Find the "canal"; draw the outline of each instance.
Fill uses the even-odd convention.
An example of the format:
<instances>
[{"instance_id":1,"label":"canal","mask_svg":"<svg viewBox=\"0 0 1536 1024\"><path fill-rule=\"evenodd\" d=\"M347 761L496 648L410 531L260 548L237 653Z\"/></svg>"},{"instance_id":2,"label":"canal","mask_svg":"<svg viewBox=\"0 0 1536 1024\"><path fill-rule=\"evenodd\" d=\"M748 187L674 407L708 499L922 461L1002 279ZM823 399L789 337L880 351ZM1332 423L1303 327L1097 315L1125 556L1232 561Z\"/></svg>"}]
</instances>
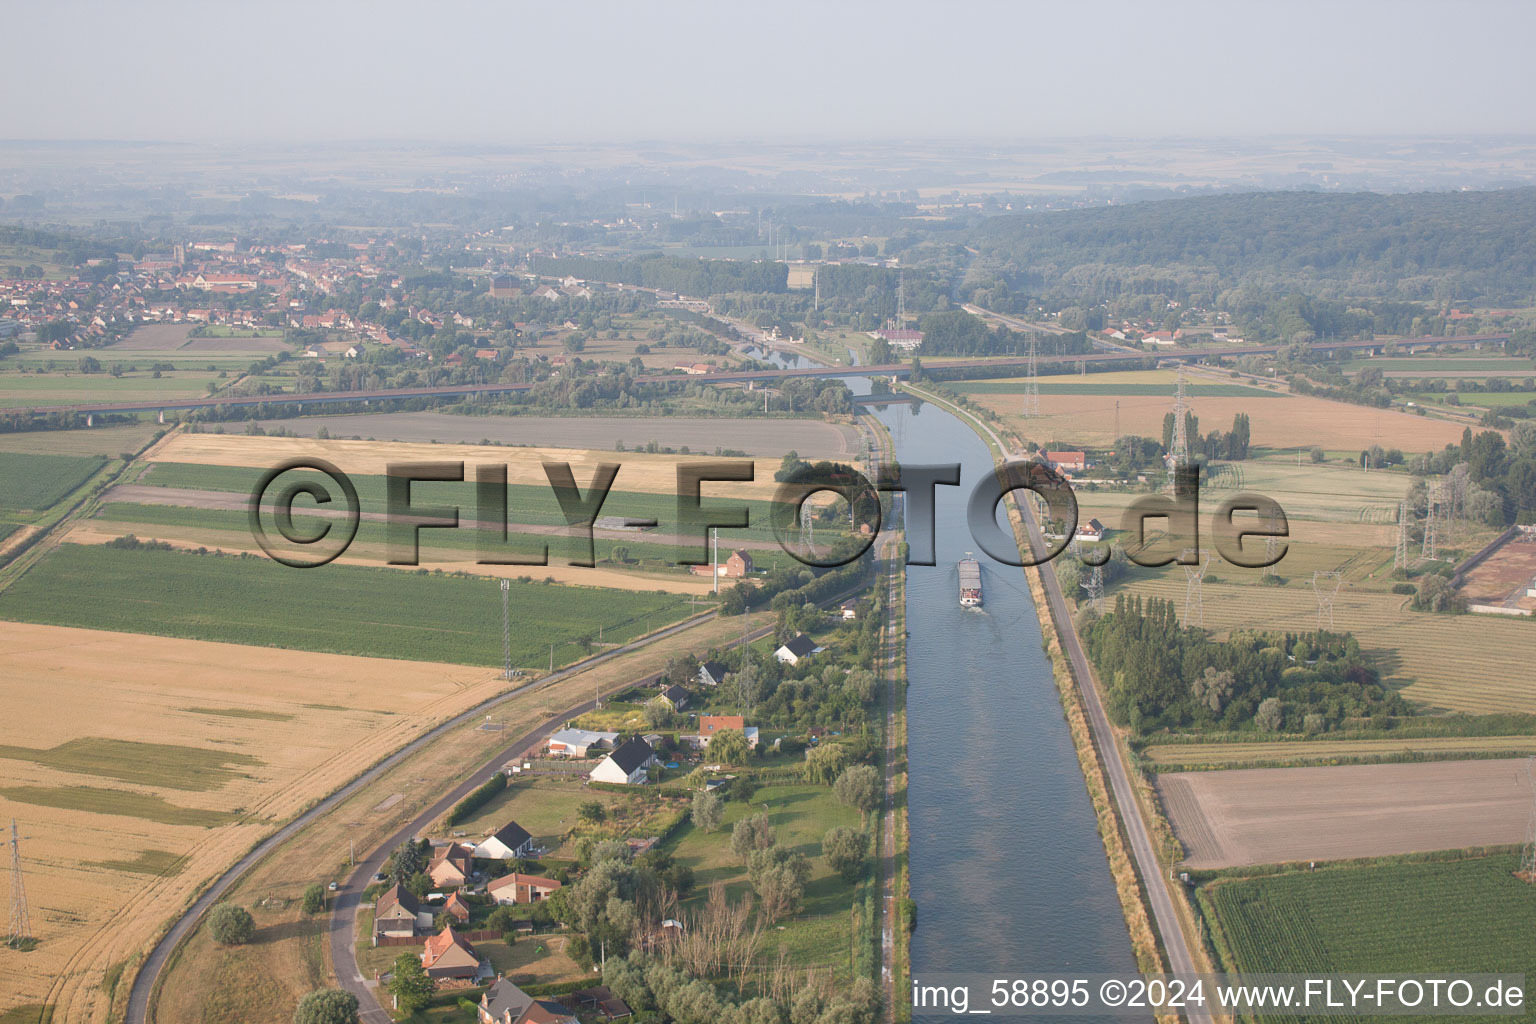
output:
<instances>
[{"instance_id":1,"label":"canal","mask_svg":"<svg viewBox=\"0 0 1536 1024\"><path fill-rule=\"evenodd\" d=\"M995 972L1002 979L1044 972L1135 973L1135 960L1094 815L1052 676L1035 608L1022 570L992 561L975 545L964 522L970 488L994 465L987 447L961 420L932 404L875 406L872 412L890 431L899 463L961 463L961 487L936 487L936 566L908 566L906 592L911 890L919 915L910 953L914 978L937 972ZM984 607L967 610L957 604L957 561L973 550L982 567ZM849 380L856 393L868 393L868 380Z\"/></svg>"}]
</instances>

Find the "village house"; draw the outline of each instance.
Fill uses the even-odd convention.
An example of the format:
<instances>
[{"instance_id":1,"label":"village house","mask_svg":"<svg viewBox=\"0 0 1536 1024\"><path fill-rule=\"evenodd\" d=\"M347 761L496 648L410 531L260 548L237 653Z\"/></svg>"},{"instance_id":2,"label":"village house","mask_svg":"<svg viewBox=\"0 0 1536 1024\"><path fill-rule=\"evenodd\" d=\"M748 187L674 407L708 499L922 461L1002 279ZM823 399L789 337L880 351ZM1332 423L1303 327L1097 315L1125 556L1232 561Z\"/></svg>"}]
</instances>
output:
<instances>
[{"instance_id":1,"label":"village house","mask_svg":"<svg viewBox=\"0 0 1536 1024\"><path fill-rule=\"evenodd\" d=\"M473 946L455 932L450 924L441 932L427 939L421 957L422 965L428 975L433 978L473 979L480 971L480 958Z\"/></svg>"},{"instance_id":2,"label":"village house","mask_svg":"<svg viewBox=\"0 0 1536 1024\"><path fill-rule=\"evenodd\" d=\"M742 578L754 572L754 566L750 553L743 549L735 549L725 561L716 565L698 565L690 567L690 571L695 575L709 576L713 574L727 578Z\"/></svg>"},{"instance_id":3,"label":"village house","mask_svg":"<svg viewBox=\"0 0 1536 1024\"><path fill-rule=\"evenodd\" d=\"M541 902L563 887L559 881L551 878L518 873L513 873L491 881L487 886L486 891L498 904L509 905Z\"/></svg>"},{"instance_id":4,"label":"village house","mask_svg":"<svg viewBox=\"0 0 1536 1024\"><path fill-rule=\"evenodd\" d=\"M376 944L380 937L412 937L420 931L431 927L431 914L422 910L416 897L402 886L397 884L382 892L376 899L374 918L374 940Z\"/></svg>"},{"instance_id":5,"label":"village house","mask_svg":"<svg viewBox=\"0 0 1536 1024\"><path fill-rule=\"evenodd\" d=\"M644 784L647 780L646 769L658 763L654 750L641 739L631 739L616 749L588 774L591 781L623 785Z\"/></svg>"},{"instance_id":6,"label":"village house","mask_svg":"<svg viewBox=\"0 0 1536 1024\"><path fill-rule=\"evenodd\" d=\"M1102 523L1095 518L1091 518L1085 522L1079 525L1076 530L1076 538L1083 542L1098 542L1103 540L1105 535L1105 529Z\"/></svg>"},{"instance_id":7,"label":"village house","mask_svg":"<svg viewBox=\"0 0 1536 1024\"><path fill-rule=\"evenodd\" d=\"M739 715L701 715L699 721L699 734L682 738L687 743L695 749L706 749L714 735L725 730L735 730L744 734L750 748L756 749L759 739L759 728L745 725L744 717Z\"/></svg>"},{"instance_id":8,"label":"village house","mask_svg":"<svg viewBox=\"0 0 1536 1024\"><path fill-rule=\"evenodd\" d=\"M426 872L436 888L447 888L464 885L469 879L473 871L472 853L459 844L455 843L436 848Z\"/></svg>"},{"instance_id":9,"label":"village house","mask_svg":"<svg viewBox=\"0 0 1536 1024\"><path fill-rule=\"evenodd\" d=\"M632 1016L633 1012L626 1003L605 986L598 986L570 993L566 998L567 1004L582 1010L600 1014L605 1019L611 1021L624 1019Z\"/></svg>"},{"instance_id":10,"label":"village house","mask_svg":"<svg viewBox=\"0 0 1536 1024\"><path fill-rule=\"evenodd\" d=\"M547 748L550 756L560 756L582 758L589 756L589 751L611 749L620 734L616 732L600 732L566 727L551 735L547 743Z\"/></svg>"},{"instance_id":11,"label":"village house","mask_svg":"<svg viewBox=\"0 0 1536 1024\"><path fill-rule=\"evenodd\" d=\"M697 678L700 685L714 687L721 685L725 680L729 671L724 663L717 661L705 661L700 666Z\"/></svg>"},{"instance_id":12,"label":"village house","mask_svg":"<svg viewBox=\"0 0 1536 1024\"><path fill-rule=\"evenodd\" d=\"M674 712L680 712L688 706L689 698L688 691L679 686L673 685L664 685L660 693L651 702L664 704Z\"/></svg>"},{"instance_id":13,"label":"village house","mask_svg":"<svg viewBox=\"0 0 1536 1024\"><path fill-rule=\"evenodd\" d=\"M508 823L475 846L473 852L474 857L483 859L508 860L528 857L532 854L533 844L531 835L514 821Z\"/></svg>"},{"instance_id":14,"label":"village house","mask_svg":"<svg viewBox=\"0 0 1536 1024\"><path fill-rule=\"evenodd\" d=\"M459 892L455 891L449 897L445 904L443 913L462 924L469 921L471 914L470 908Z\"/></svg>"},{"instance_id":15,"label":"village house","mask_svg":"<svg viewBox=\"0 0 1536 1024\"><path fill-rule=\"evenodd\" d=\"M848 621L856 620L858 616L858 603L856 599L849 599L841 603L840 608L841 616L843 620Z\"/></svg>"},{"instance_id":16,"label":"village house","mask_svg":"<svg viewBox=\"0 0 1536 1024\"><path fill-rule=\"evenodd\" d=\"M795 665L805 658L821 652L826 649L804 634L800 633L775 650L774 656L779 662L784 664Z\"/></svg>"},{"instance_id":17,"label":"village house","mask_svg":"<svg viewBox=\"0 0 1536 1024\"><path fill-rule=\"evenodd\" d=\"M1043 451L1042 456L1052 467L1065 472L1072 472L1081 471L1087 468L1088 464L1086 453L1081 451Z\"/></svg>"}]
</instances>

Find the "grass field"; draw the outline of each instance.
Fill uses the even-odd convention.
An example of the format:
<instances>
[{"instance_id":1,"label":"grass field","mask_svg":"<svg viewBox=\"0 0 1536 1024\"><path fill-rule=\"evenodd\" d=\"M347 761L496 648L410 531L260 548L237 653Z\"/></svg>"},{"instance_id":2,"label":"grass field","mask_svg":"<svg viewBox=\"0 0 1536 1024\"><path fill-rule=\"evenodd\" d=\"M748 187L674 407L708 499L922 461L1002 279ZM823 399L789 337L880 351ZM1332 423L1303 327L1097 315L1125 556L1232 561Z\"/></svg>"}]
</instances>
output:
<instances>
[{"instance_id":1,"label":"grass field","mask_svg":"<svg viewBox=\"0 0 1536 1024\"><path fill-rule=\"evenodd\" d=\"M67 495L105 465L106 459L102 456L37 455L0 451L0 511L10 512L46 510Z\"/></svg>"},{"instance_id":2,"label":"grass field","mask_svg":"<svg viewBox=\"0 0 1536 1024\"><path fill-rule=\"evenodd\" d=\"M765 945L771 949L783 945L795 966L826 966L842 974L847 968L850 939L850 907L854 894L829 867L821 853L821 841L827 830L840 825L858 829L863 825L860 813L837 802L829 787L805 785L771 785L756 792L749 806L736 801L728 802L723 827L716 833L703 833L685 823L672 850L677 858L695 871L696 893L684 906L686 910L702 904L710 884L717 880L724 881L732 900L752 891L744 868L731 852L728 838L736 821L765 810L777 834L779 845L800 851L811 861L812 873L805 891L803 912L795 918L781 922L785 930L771 933Z\"/></svg>"},{"instance_id":3,"label":"grass field","mask_svg":"<svg viewBox=\"0 0 1536 1024\"><path fill-rule=\"evenodd\" d=\"M78 404L85 401L132 402L191 398L205 395L209 384L218 380L217 373L204 369L181 369L164 372L156 379L142 362L139 370L116 377L107 373L87 374L62 370L46 373L0 373L0 407L23 407Z\"/></svg>"},{"instance_id":4,"label":"grass field","mask_svg":"<svg viewBox=\"0 0 1536 1024\"><path fill-rule=\"evenodd\" d=\"M1389 759L1407 756L1440 757L1492 756L1536 753L1536 736L1509 737L1424 737L1408 739L1295 740L1291 741L1187 743L1153 744L1141 749L1141 756L1159 771L1311 764L1333 764L1374 759Z\"/></svg>"},{"instance_id":5,"label":"grass field","mask_svg":"<svg viewBox=\"0 0 1536 1024\"><path fill-rule=\"evenodd\" d=\"M294 570L262 558L225 557L62 544L0 595L0 617L14 620L333 653L490 666L502 664L500 599L494 583L486 579L331 565L318 570ZM529 666L547 663L550 643L555 645L557 663L575 659L582 649L571 642L595 634L601 624L607 643L623 641L686 616L691 608L673 595L512 582L511 591L513 664Z\"/></svg>"},{"instance_id":6,"label":"grass field","mask_svg":"<svg viewBox=\"0 0 1536 1024\"><path fill-rule=\"evenodd\" d=\"M1199 905L1225 969L1261 973L1351 973L1444 975L1454 972L1521 973L1536 977L1536 931L1529 926L1536 913L1536 888L1513 877L1518 859L1505 855L1439 862L1327 867L1317 872L1216 880L1197 889ZM1272 1016L1272 1021L1297 1021L1305 1018ZM1511 1020L1507 1017L1467 1018L1463 1020ZM1395 1018L1372 1016L1361 1020L1382 1021ZM1340 1021L1346 1018L1331 1016L1310 1019Z\"/></svg>"},{"instance_id":7,"label":"grass field","mask_svg":"<svg viewBox=\"0 0 1536 1024\"><path fill-rule=\"evenodd\" d=\"M140 422L86 429L0 433L0 452L13 452L62 455L116 455L120 453L136 451L149 441L157 431L165 429L156 423L153 417L148 417Z\"/></svg>"}]
</instances>

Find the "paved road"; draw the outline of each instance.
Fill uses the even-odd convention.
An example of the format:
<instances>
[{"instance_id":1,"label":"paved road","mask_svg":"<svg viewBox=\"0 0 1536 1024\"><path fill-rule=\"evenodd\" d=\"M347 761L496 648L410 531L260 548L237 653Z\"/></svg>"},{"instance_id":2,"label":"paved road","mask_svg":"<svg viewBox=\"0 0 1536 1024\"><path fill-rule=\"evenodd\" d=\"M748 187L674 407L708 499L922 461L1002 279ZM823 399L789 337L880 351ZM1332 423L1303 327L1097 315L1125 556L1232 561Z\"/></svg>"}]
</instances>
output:
<instances>
[{"instance_id":1,"label":"paved road","mask_svg":"<svg viewBox=\"0 0 1536 1024\"><path fill-rule=\"evenodd\" d=\"M1094 739L1103 761L1119 816L1130 842L1132 855L1150 904L1154 925L1162 941L1172 973L1196 974L1196 964L1177 914L1167 879L1160 868L1146 821L1136 797L1128 767L1105 711L1095 677L1086 658L1055 573L1046 565L1040 573L1050 609L1073 669L1085 705ZM1028 502L1019 502L1033 551L1039 555L1048 549ZM1212 1016L1203 1010L1187 1010L1189 1024L1211 1024ZM989 425L970 418L983 429L1002 453L1009 449Z\"/></svg>"},{"instance_id":2,"label":"paved road","mask_svg":"<svg viewBox=\"0 0 1536 1024\"><path fill-rule=\"evenodd\" d=\"M881 907L881 984L886 1022L895 1024L897 1007L896 978L896 929L900 926L896 906L896 801L895 766L897 751L896 717L898 685L905 681L897 675L897 645L904 643L904 637L896 633L894 614L897 576L904 568L896 563L900 550L893 540L883 544L882 557L889 568L887 579L887 619L883 644L886 682L885 711L884 806L881 818L879 860Z\"/></svg>"},{"instance_id":3,"label":"paved road","mask_svg":"<svg viewBox=\"0 0 1536 1024\"><path fill-rule=\"evenodd\" d=\"M599 654L518 687L478 705L424 733L275 832L215 880L155 945L135 978L129 997L126 1024L147 1024L152 991L171 954L205 914L253 866L301 830L355 794L392 767L451 730L481 716L495 706L515 696L543 686L707 621L717 614L711 611L665 628L652 635ZM350 884L337 903L356 891Z\"/></svg>"}]
</instances>

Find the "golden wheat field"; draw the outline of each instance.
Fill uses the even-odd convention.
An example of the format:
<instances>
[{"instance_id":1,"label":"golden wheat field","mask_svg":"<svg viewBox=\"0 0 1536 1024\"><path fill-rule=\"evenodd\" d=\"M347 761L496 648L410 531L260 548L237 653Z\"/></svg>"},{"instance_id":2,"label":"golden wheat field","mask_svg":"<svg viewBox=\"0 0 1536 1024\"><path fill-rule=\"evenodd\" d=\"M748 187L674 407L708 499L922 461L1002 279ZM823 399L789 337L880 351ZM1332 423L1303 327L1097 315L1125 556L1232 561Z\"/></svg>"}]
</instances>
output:
<instances>
[{"instance_id":1,"label":"golden wheat field","mask_svg":"<svg viewBox=\"0 0 1536 1024\"><path fill-rule=\"evenodd\" d=\"M613 485L615 490L663 494L676 494L678 464L713 460L676 455L545 447L504 448L475 445L356 441L179 432L163 441L152 454L155 461L270 468L287 459L303 457L324 459L351 475L383 475L392 463L463 461L467 467L488 464L506 464L508 485L550 486L541 464L547 461L570 463L577 485L585 488L599 463L619 463L621 467ZM776 486L773 476L780 466L779 459L756 459L754 482L710 482L703 486L708 497L771 500Z\"/></svg>"},{"instance_id":2,"label":"golden wheat field","mask_svg":"<svg viewBox=\"0 0 1536 1024\"><path fill-rule=\"evenodd\" d=\"M57 1020L105 1020L109 981L199 889L278 823L350 778L429 725L499 692L506 685L491 669L297 652L0 621L0 649L6 650L5 713L0 719L0 822L19 822L33 934L41 941L30 953L0 949L0 1012L17 1005L53 1003Z\"/></svg>"}]
</instances>

